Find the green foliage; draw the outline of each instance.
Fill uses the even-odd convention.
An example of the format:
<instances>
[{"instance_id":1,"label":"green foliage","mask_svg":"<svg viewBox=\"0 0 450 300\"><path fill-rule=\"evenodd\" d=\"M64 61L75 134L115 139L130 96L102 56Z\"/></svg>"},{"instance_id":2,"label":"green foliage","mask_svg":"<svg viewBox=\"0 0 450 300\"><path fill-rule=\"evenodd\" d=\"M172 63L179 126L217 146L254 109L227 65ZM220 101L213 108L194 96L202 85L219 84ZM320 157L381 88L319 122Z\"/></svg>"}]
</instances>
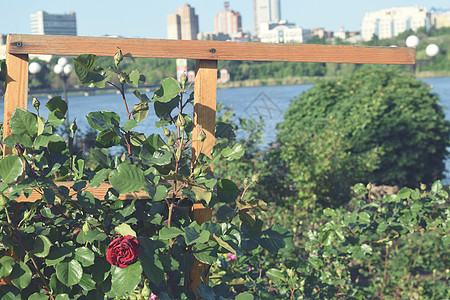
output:
<instances>
[{"instance_id":1,"label":"green foliage","mask_svg":"<svg viewBox=\"0 0 450 300\"><path fill-rule=\"evenodd\" d=\"M279 140L281 144L281 157L288 167L288 176L295 183L301 199L313 202L317 199L323 203L346 201L349 196L349 187L359 181L402 186L417 186L420 182L428 184L443 176L444 166L443 160L447 154L446 148L449 144L450 123L444 119L444 114L438 98L430 92L430 88L410 75L386 68L366 70L362 69L353 75L337 80L320 81L312 88L301 95L285 113L285 119L279 126Z\"/></svg>"},{"instance_id":2,"label":"green foliage","mask_svg":"<svg viewBox=\"0 0 450 300\"><path fill-rule=\"evenodd\" d=\"M241 159L245 151L242 145L228 141L216 143L212 152L193 157L191 145L198 142L202 147L206 137L192 135L193 125L192 117L182 111L193 98L185 88L172 78L164 80L151 99L135 90L137 103L130 112L124 90L128 88L137 88L146 79L137 69L129 72L122 70L119 51L111 67L98 66L98 58L93 55L82 55L74 59L76 75L83 84L96 87L115 86L120 91L127 114L126 120L121 120L117 113L108 111L89 112L86 117L90 126L96 131L96 146L87 157L75 152L73 142L77 128L73 123L67 142L56 133L56 128L64 123L67 104L58 96L47 102L48 119L17 107L10 121L12 134L5 139L5 144L13 148L13 153L0 159L0 276L11 284L0 286L1 298L48 299L140 298L149 297L150 291L163 299L184 299L193 297L194 291L190 287L190 273L194 265L194 257L204 263L215 264L225 255L249 256L251 251L261 247L274 254L280 253L292 245L292 234L277 225L267 227L255 214L256 210L269 210L264 200L244 197L251 184L240 185L211 173L211 166L224 160L229 162ZM227 211L226 221L217 219L199 224L192 217L192 207L196 201L216 211ZM145 121L151 106L160 118L155 125L163 130L163 135L153 134L149 136L133 131L137 125ZM210 292L219 297L231 297L240 293L229 289L200 286L199 294ZM129 251L115 250L120 237L136 238L139 250L133 245ZM146 192L146 199L119 200L120 194ZM111 185L104 195L91 194L86 187L99 188L104 181ZM16 201L19 196L27 197L33 192L41 196L37 201L21 203ZM114 265L113 255L127 255L124 268ZM111 146L121 146L124 155L112 157L107 152ZM70 188L57 185L60 180L72 182ZM229 135L235 136L227 125L223 124ZM252 295L245 294L238 297L245 299ZM112 82L114 76L119 83Z\"/></svg>"}]
</instances>

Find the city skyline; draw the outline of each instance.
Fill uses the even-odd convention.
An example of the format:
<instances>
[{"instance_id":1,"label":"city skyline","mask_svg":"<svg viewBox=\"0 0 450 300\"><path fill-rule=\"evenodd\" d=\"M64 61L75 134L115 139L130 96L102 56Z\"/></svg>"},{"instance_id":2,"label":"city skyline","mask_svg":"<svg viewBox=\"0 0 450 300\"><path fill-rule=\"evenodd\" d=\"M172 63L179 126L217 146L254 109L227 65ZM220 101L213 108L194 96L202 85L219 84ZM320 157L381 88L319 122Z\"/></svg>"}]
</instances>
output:
<instances>
[{"instance_id":1,"label":"city skyline","mask_svg":"<svg viewBox=\"0 0 450 300\"><path fill-rule=\"evenodd\" d=\"M135 6L124 6L121 1L113 0L109 1L106 7L105 3L80 0L76 2L66 1L47 0L38 2L28 1L24 4L19 2L9 2L0 13L0 34L16 33L31 34L30 15L40 10L53 14L62 14L74 11L77 15L77 33L82 36L94 36L113 35L127 37L165 38L167 34L167 25L166 16L174 11L178 7L186 3L190 4L195 9L199 19L199 32L214 32L214 16L223 9L224 1L193 0L189 1L175 0L170 2L170 5L163 5L140 0L135 1ZM392 7L413 6L417 5L429 9L433 7L440 8L450 8L449 0L421 0L416 1L398 0L394 2L387 0L372 2L349 0L338 3L332 0L324 0L306 4L300 1L288 0L281 0L281 17L302 27L311 29L321 27L330 30L338 31L341 26L350 31L360 31L364 13ZM243 32L254 31L253 0L244 1L230 1L230 9L239 12L242 17Z\"/></svg>"}]
</instances>

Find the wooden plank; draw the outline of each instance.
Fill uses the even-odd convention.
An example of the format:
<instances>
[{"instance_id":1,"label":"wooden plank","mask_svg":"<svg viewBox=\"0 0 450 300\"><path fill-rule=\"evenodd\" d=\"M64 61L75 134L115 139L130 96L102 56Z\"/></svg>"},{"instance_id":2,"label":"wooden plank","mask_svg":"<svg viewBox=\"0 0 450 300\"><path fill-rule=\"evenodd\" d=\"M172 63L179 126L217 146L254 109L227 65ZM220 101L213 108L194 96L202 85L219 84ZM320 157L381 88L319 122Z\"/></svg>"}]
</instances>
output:
<instances>
[{"instance_id":1,"label":"wooden plank","mask_svg":"<svg viewBox=\"0 0 450 300\"><path fill-rule=\"evenodd\" d=\"M215 60L197 60L196 65L196 73L194 91L194 118L193 141L193 153L196 158L199 154L201 148L201 152L209 156L214 145L215 141L215 127L216 105L217 81L217 66L218 62ZM200 132L201 129L207 136L203 143L203 148L200 141L196 141Z\"/></svg>"},{"instance_id":2,"label":"wooden plank","mask_svg":"<svg viewBox=\"0 0 450 300\"><path fill-rule=\"evenodd\" d=\"M88 185L83 189L93 194L94 197L100 200L104 199L104 197L107 193L108 189L112 187L109 183L103 181L98 188L93 188ZM121 194L119 197L120 200L132 200L136 198L139 199L149 199L149 196L143 191L136 192L127 194ZM33 202L38 200L42 198L41 193L40 195L37 191L33 191L31 195L27 198L23 195L15 199L15 201L20 202ZM64 186L69 188L69 197L73 197L78 193L71 188L74 182L68 181L63 182L54 182L58 186Z\"/></svg>"},{"instance_id":3,"label":"wooden plank","mask_svg":"<svg viewBox=\"0 0 450 300\"><path fill-rule=\"evenodd\" d=\"M201 152L211 157L211 152L215 142L215 128L216 106L217 82L217 70L218 60L196 60L196 73L194 91L194 116L193 141L192 148L194 160ZM196 292L197 286L205 280L207 284L210 266L201 262L194 258L194 264L187 279L189 282L185 283ZM200 203L194 203L192 210L193 219L199 224L211 220L212 212L210 208L206 208ZM201 130L206 134L206 138L203 142L203 146L200 141L196 141Z\"/></svg>"},{"instance_id":4,"label":"wooden plank","mask_svg":"<svg viewBox=\"0 0 450 300\"><path fill-rule=\"evenodd\" d=\"M392 64L415 64L415 49L402 47L372 47L337 45L281 44L208 41L150 39L98 37L61 36L13 34L8 45L10 53L19 54L76 55L89 53L101 56L113 56L119 46L125 56L140 57L201 59L214 60L271 61L316 62L345 63Z\"/></svg>"},{"instance_id":5,"label":"wooden plank","mask_svg":"<svg viewBox=\"0 0 450 300\"><path fill-rule=\"evenodd\" d=\"M4 98L4 115L3 138L5 138L11 134L9 123L10 118L16 107L27 109L28 89L28 54L11 54L9 45L11 45L12 36L8 36L7 40L6 63L5 93ZM4 147L3 152L4 155L11 153L11 149Z\"/></svg>"},{"instance_id":6,"label":"wooden plank","mask_svg":"<svg viewBox=\"0 0 450 300\"><path fill-rule=\"evenodd\" d=\"M188 277L185 278L191 281L187 283L189 287L193 289L196 295L197 295L196 289L199 284L204 283L207 285L209 278L209 273L210 265L205 264L201 262L194 257L194 261L193 266ZM192 215L194 220L200 225L206 222L211 220L212 216L212 209L204 207L202 203L194 203L192 209Z\"/></svg>"}]
</instances>

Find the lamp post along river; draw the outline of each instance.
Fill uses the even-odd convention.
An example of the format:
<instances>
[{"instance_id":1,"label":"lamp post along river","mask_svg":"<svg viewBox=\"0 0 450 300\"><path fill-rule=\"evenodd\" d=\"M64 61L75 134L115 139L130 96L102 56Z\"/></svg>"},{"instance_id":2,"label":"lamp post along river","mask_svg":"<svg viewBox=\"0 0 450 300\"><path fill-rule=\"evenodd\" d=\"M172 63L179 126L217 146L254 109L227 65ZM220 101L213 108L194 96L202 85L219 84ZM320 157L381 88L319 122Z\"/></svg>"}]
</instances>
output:
<instances>
[{"instance_id":1,"label":"lamp post along river","mask_svg":"<svg viewBox=\"0 0 450 300\"><path fill-rule=\"evenodd\" d=\"M70 75L70 74L73 70L73 66L69 64L67 58L63 57L62 57L58 59L58 63L56 64L54 68L54 72L59 75L63 82L63 87L64 97L67 104L66 119L66 130L69 130L69 111L68 107L69 105L67 91L67 81Z\"/></svg>"}]
</instances>

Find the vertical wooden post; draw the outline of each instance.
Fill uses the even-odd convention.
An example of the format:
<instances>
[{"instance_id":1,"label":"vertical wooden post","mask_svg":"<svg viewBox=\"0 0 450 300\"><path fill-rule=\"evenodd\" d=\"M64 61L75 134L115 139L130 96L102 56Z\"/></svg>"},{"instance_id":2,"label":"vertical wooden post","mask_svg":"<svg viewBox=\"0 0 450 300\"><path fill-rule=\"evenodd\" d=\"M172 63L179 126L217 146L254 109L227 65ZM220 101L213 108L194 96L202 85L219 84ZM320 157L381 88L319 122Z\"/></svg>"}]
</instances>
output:
<instances>
[{"instance_id":1,"label":"vertical wooden post","mask_svg":"<svg viewBox=\"0 0 450 300\"><path fill-rule=\"evenodd\" d=\"M11 134L9 123L10 118L16 107L27 108L28 94L28 54L22 54L16 55L8 53L11 43L11 35L9 35L7 39L6 54L6 73L5 84L4 109L3 139ZM11 149L3 148L3 155L11 153Z\"/></svg>"},{"instance_id":2,"label":"vertical wooden post","mask_svg":"<svg viewBox=\"0 0 450 300\"><path fill-rule=\"evenodd\" d=\"M215 142L215 128L216 106L217 82L217 60L196 60L196 72L194 92L194 115L193 144L193 156L196 157L200 154L200 152L210 156ZM202 277L208 280L209 265L203 264L194 257L194 265L190 272L190 282L189 286L193 289L195 293L198 285L203 282ZM193 219L199 224L211 220L212 213L210 208L206 208L200 203L193 204ZM196 140L202 129L207 136L202 147L200 142Z\"/></svg>"}]
</instances>

